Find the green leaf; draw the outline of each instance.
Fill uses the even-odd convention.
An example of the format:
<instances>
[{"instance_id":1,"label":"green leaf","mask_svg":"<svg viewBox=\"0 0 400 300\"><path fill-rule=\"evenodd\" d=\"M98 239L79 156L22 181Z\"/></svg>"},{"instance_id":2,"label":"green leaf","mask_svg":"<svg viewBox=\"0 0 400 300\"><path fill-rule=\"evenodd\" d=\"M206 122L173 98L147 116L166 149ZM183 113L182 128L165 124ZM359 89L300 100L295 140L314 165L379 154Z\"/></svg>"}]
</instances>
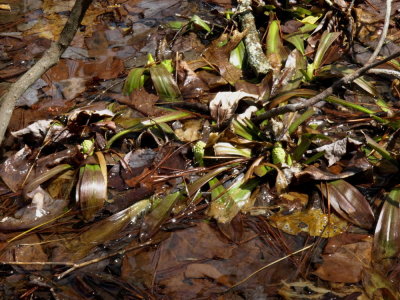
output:
<instances>
[{"instance_id":1,"label":"green leaf","mask_svg":"<svg viewBox=\"0 0 400 300\"><path fill-rule=\"evenodd\" d=\"M375 231L373 249L373 257L376 262L379 262L384 259L389 259L397 257L400 255L400 188L398 187L391 190L381 210Z\"/></svg>"},{"instance_id":2,"label":"green leaf","mask_svg":"<svg viewBox=\"0 0 400 300\"><path fill-rule=\"evenodd\" d=\"M171 21L167 23L166 26L174 30L179 30L188 23L180 21Z\"/></svg>"},{"instance_id":3,"label":"green leaf","mask_svg":"<svg viewBox=\"0 0 400 300\"><path fill-rule=\"evenodd\" d=\"M243 62L245 54L245 47L243 41L241 41L236 48L231 51L229 61L232 64L236 67L240 69L242 69Z\"/></svg>"},{"instance_id":4,"label":"green leaf","mask_svg":"<svg viewBox=\"0 0 400 300\"><path fill-rule=\"evenodd\" d=\"M308 65L307 68L307 74L310 79L314 78L314 71L319 69L322 65L325 55L329 48L333 43L340 35L342 33L338 32L331 32L325 31L322 35L319 44L313 63Z\"/></svg>"},{"instance_id":5,"label":"green leaf","mask_svg":"<svg viewBox=\"0 0 400 300\"><path fill-rule=\"evenodd\" d=\"M174 72L174 69L172 59L169 59L161 61L161 64L164 65L169 72L172 73Z\"/></svg>"},{"instance_id":6,"label":"green leaf","mask_svg":"<svg viewBox=\"0 0 400 300\"><path fill-rule=\"evenodd\" d=\"M197 25L203 29L208 32L211 32L211 30L207 23L204 22L199 16L195 15L189 20L192 22Z\"/></svg>"},{"instance_id":7,"label":"green leaf","mask_svg":"<svg viewBox=\"0 0 400 300\"><path fill-rule=\"evenodd\" d=\"M180 91L172 75L167 68L167 67L162 64L158 64L160 65L155 65L150 68L150 73L152 81L157 92L161 100L168 102L180 101L182 99Z\"/></svg>"},{"instance_id":8,"label":"green leaf","mask_svg":"<svg viewBox=\"0 0 400 300\"><path fill-rule=\"evenodd\" d=\"M304 42L309 36L309 34L294 34L296 35L291 35L284 38L285 40L289 42L295 46L297 50L299 50L302 55L306 54L305 53Z\"/></svg>"},{"instance_id":9,"label":"green leaf","mask_svg":"<svg viewBox=\"0 0 400 300\"><path fill-rule=\"evenodd\" d=\"M232 143L224 142L221 142L214 144L213 148L216 156L233 155L241 156L249 158L251 157L251 149L247 148L238 147L231 144Z\"/></svg>"},{"instance_id":10,"label":"green leaf","mask_svg":"<svg viewBox=\"0 0 400 300\"><path fill-rule=\"evenodd\" d=\"M297 128L304 122L312 116L315 112L314 108L310 107L312 108L309 108L299 117L290 125L288 130L289 134L291 134L296 131Z\"/></svg>"},{"instance_id":11,"label":"green leaf","mask_svg":"<svg viewBox=\"0 0 400 300\"><path fill-rule=\"evenodd\" d=\"M280 32L279 25L279 21L275 20L270 23L267 36L267 44L266 42L267 55L275 54L279 54L280 49L281 45Z\"/></svg>"},{"instance_id":12,"label":"green leaf","mask_svg":"<svg viewBox=\"0 0 400 300\"><path fill-rule=\"evenodd\" d=\"M193 115L187 112L177 111L171 110L171 113L158 117L150 119L145 119L138 122L137 123L135 119L135 125L124 130L116 134L108 141L106 145L106 149L109 149L114 142L118 139L127 134L135 132L139 132L151 126L167 122L174 121L192 116Z\"/></svg>"},{"instance_id":13,"label":"green leaf","mask_svg":"<svg viewBox=\"0 0 400 300\"><path fill-rule=\"evenodd\" d=\"M251 120L245 119L233 119L232 122L232 126L234 133L250 141L264 141L265 137L263 133Z\"/></svg>"},{"instance_id":14,"label":"green leaf","mask_svg":"<svg viewBox=\"0 0 400 300\"><path fill-rule=\"evenodd\" d=\"M128 76L125 81L123 88L123 94L125 95L129 95L132 91L137 90L143 87L146 77L145 79L144 72L148 69L144 68L135 68L130 71L130 72Z\"/></svg>"},{"instance_id":15,"label":"green leaf","mask_svg":"<svg viewBox=\"0 0 400 300\"><path fill-rule=\"evenodd\" d=\"M364 135L366 139L367 144L380 154L383 158L391 162L392 164L397 165L397 162L386 149L373 140L373 139L364 133Z\"/></svg>"}]
</instances>

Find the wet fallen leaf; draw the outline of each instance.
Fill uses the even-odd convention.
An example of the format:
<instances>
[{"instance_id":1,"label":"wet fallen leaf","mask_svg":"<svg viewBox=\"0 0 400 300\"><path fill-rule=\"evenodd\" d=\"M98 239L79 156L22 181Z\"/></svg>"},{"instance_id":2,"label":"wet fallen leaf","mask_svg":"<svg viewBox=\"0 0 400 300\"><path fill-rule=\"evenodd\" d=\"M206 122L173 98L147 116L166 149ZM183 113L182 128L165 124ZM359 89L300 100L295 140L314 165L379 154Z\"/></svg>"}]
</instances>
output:
<instances>
[{"instance_id":1,"label":"wet fallen leaf","mask_svg":"<svg viewBox=\"0 0 400 300\"><path fill-rule=\"evenodd\" d=\"M372 236L345 233L330 238L326 246L322 255L323 263L313 273L322 279L333 282L356 283L362 279L362 273L364 269L369 267L371 262Z\"/></svg>"},{"instance_id":2,"label":"wet fallen leaf","mask_svg":"<svg viewBox=\"0 0 400 300\"><path fill-rule=\"evenodd\" d=\"M306 232L312 236L331 237L343 233L347 228L347 222L338 217L333 214L330 215L330 217L319 209L309 209L305 211L298 211L288 215L277 214L270 217L271 225L287 233L295 235L301 232Z\"/></svg>"},{"instance_id":3,"label":"wet fallen leaf","mask_svg":"<svg viewBox=\"0 0 400 300\"><path fill-rule=\"evenodd\" d=\"M352 185L343 180L339 180L328 183L320 189L325 198L326 198L338 214L346 220L363 228L371 229L374 223L374 215L369 203L361 193Z\"/></svg>"},{"instance_id":4,"label":"wet fallen leaf","mask_svg":"<svg viewBox=\"0 0 400 300\"><path fill-rule=\"evenodd\" d=\"M48 257L41 245L41 240L38 235L34 234L22 238L15 242L12 242L7 248L0 256L0 260L4 262L6 261L15 262L46 262L48 259ZM38 271L42 270L45 266L35 265L31 265L28 264L20 266L25 270L28 271Z\"/></svg>"}]
</instances>

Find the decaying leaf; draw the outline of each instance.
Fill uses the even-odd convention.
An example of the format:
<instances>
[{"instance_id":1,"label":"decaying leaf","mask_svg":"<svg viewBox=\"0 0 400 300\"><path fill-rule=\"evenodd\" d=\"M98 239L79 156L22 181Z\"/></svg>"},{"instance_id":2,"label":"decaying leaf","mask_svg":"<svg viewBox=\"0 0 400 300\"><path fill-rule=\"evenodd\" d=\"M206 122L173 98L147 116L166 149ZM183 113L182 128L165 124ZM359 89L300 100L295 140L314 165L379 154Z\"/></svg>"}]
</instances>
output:
<instances>
[{"instance_id":1,"label":"decaying leaf","mask_svg":"<svg viewBox=\"0 0 400 300\"><path fill-rule=\"evenodd\" d=\"M320 236L326 238L340 234L346 231L347 227L347 222L338 217L333 214L330 215L330 217L319 209L310 209L305 211L298 211L288 215L278 214L271 216L269 220L273 226L289 234L296 235L301 232L306 232L312 236Z\"/></svg>"},{"instance_id":2,"label":"decaying leaf","mask_svg":"<svg viewBox=\"0 0 400 300\"><path fill-rule=\"evenodd\" d=\"M84 258L92 249L101 244L115 238L129 223L135 224L140 218L150 207L150 201L146 199L147 200L142 200L119 212L93 225L75 238L66 242L66 245L69 252L68 257L74 261Z\"/></svg>"},{"instance_id":3,"label":"decaying leaf","mask_svg":"<svg viewBox=\"0 0 400 300\"><path fill-rule=\"evenodd\" d=\"M364 269L369 267L371 262L371 256L372 240L371 236L343 233L329 239L328 243L325 247L324 252L322 255L323 263L312 273L325 280L334 282L353 283L358 283L362 278L362 273Z\"/></svg>"},{"instance_id":4,"label":"decaying leaf","mask_svg":"<svg viewBox=\"0 0 400 300\"><path fill-rule=\"evenodd\" d=\"M44 190L40 186L28 194L32 198L32 202L27 206L22 208L16 213L17 217L7 216L9 217L3 217L0 221L0 229L2 230L13 231L30 228L34 227L38 225L46 222L60 215L68 205L69 200L63 199L54 199Z\"/></svg>"}]
</instances>

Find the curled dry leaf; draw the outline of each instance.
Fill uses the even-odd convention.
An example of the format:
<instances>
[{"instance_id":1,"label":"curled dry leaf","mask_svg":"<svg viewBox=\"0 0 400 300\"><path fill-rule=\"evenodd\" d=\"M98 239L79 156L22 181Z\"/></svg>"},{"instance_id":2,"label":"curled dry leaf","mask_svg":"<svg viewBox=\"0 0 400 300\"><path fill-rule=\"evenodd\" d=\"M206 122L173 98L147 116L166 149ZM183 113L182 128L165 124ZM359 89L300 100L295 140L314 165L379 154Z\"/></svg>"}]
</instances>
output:
<instances>
[{"instance_id":1,"label":"curled dry leaf","mask_svg":"<svg viewBox=\"0 0 400 300\"><path fill-rule=\"evenodd\" d=\"M244 98L249 97L247 98L257 99L258 95L246 93L241 91L237 91L235 92L221 92L217 93L215 97L211 100L210 105L211 116L217 120L218 124L221 124L232 117L237 107L239 101Z\"/></svg>"}]
</instances>

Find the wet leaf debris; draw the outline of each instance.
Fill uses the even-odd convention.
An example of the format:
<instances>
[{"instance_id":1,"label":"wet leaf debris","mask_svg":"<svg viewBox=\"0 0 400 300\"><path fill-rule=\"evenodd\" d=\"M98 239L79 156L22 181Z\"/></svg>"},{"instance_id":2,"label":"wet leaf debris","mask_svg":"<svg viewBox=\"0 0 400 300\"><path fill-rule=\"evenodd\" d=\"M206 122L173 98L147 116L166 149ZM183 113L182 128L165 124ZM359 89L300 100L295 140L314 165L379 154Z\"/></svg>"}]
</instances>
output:
<instances>
[{"instance_id":1,"label":"wet leaf debris","mask_svg":"<svg viewBox=\"0 0 400 300\"><path fill-rule=\"evenodd\" d=\"M399 1L287 1L95 0L88 8L72 41L58 62L33 83L16 102L0 151L0 299L400 299L400 293L400 80ZM58 40L75 1L45 0L41 1L5 1L0 6L0 97L40 59L53 42Z\"/></svg>"}]
</instances>

